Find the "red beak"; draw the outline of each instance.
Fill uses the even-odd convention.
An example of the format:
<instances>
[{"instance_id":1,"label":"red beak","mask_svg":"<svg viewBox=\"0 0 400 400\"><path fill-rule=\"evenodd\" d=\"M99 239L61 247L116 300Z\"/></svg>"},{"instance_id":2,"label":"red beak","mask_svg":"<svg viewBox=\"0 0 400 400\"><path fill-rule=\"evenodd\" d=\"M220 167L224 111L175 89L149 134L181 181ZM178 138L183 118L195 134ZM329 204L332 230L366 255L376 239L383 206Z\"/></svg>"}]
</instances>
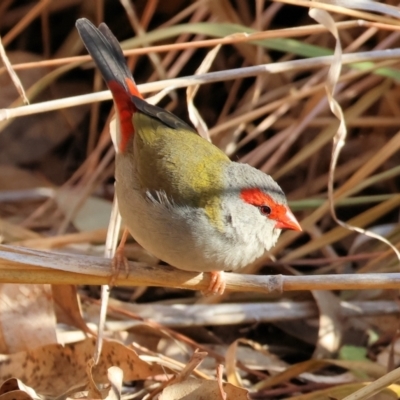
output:
<instances>
[{"instance_id":1,"label":"red beak","mask_svg":"<svg viewBox=\"0 0 400 400\"><path fill-rule=\"evenodd\" d=\"M297 231L302 231L302 229L299 223L289 208L287 206L285 214L281 217L280 217L275 226L276 228L283 229L289 229Z\"/></svg>"}]
</instances>

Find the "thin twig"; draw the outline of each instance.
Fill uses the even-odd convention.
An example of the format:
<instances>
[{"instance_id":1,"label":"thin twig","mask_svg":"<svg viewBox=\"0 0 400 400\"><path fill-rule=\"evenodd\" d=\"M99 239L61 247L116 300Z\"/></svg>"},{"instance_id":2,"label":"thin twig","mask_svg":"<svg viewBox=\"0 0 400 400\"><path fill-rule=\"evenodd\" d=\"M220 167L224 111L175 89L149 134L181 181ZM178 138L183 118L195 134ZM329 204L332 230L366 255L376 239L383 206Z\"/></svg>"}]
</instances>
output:
<instances>
[{"instance_id":1,"label":"thin twig","mask_svg":"<svg viewBox=\"0 0 400 400\"><path fill-rule=\"evenodd\" d=\"M111 264L109 259L98 257L63 253L47 252L4 245L0 245L0 283L31 283L97 285L107 284L112 274ZM276 275L270 276L246 275L226 273L226 291L243 291L267 293L281 293L286 291L309 290L349 290L372 289L400 289L400 273L347 274L304 276L292 276ZM115 279L115 284L125 286L152 286L178 288L196 290L206 290L210 282L210 277L208 273L187 272L167 266L149 266L143 263L129 262L129 274Z\"/></svg>"},{"instance_id":2,"label":"thin twig","mask_svg":"<svg viewBox=\"0 0 400 400\"><path fill-rule=\"evenodd\" d=\"M157 92L166 88L173 89L202 84L206 84L256 76L261 74L272 73L272 74L285 72L319 68L330 65L335 57L332 56L322 56L308 59L296 60L278 63L272 63L221 71L154 82L138 85L139 91L143 94L151 92ZM51 111L59 109L87 104L98 101L110 100L112 98L110 91L106 91L71 97L14 108L0 109L0 121L6 120L17 117ZM392 62L400 57L400 49L391 49L347 54L343 55L342 60L343 65L367 61L390 60Z\"/></svg>"}]
</instances>

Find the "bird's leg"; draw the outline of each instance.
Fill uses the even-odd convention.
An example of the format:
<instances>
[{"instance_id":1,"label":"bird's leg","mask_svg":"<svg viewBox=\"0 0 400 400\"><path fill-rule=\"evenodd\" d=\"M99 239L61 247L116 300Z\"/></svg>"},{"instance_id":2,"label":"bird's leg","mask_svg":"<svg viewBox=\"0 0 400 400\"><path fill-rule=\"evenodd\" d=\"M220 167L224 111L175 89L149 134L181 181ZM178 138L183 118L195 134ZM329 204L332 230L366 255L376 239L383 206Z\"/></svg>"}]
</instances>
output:
<instances>
[{"instance_id":1,"label":"bird's leg","mask_svg":"<svg viewBox=\"0 0 400 400\"><path fill-rule=\"evenodd\" d=\"M208 289L203 293L206 295L221 295L223 294L225 290L226 284L224 277L224 272L222 271L213 271L209 273L211 277Z\"/></svg>"},{"instance_id":2,"label":"bird's leg","mask_svg":"<svg viewBox=\"0 0 400 400\"><path fill-rule=\"evenodd\" d=\"M123 268L125 272L127 277L129 273L129 268L128 261L124 254L125 244L129 234L128 228L125 228L122 235L120 242L115 252L114 256L112 260L112 275L109 282L109 286L114 286L115 281L117 278L121 269Z\"/></svg>"}]
</instances>

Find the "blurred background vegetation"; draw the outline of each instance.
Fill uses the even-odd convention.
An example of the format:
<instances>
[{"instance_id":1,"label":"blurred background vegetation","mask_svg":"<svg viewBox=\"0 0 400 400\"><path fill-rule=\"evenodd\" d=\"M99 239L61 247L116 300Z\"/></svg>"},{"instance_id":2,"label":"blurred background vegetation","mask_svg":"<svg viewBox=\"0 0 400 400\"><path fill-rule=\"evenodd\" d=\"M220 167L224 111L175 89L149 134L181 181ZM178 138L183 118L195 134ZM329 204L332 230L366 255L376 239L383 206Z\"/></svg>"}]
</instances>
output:
<instances>
[{"instance_id":1,"label":"blurred background vegetation","mask_svg":"<svg viewBox=\"0 0 400 400\"><path fill-rule=\"evenodd\" d=\"M340 123L330 111L325 88L329 64L320 57L332 55L336 39L308 15L309 2L220 0L216 1L106 0L3 0L0 4L0 33L3 47L31 104L41 105L42 111L10 119L0 110L0 241L5 244L84 255L102 256L113 196L113 151L107 127L113 114L111 101L89 100L85 105L67 106L68 98L105 90L105 84L88 57L74 25L77 18L85 17L98 24L104 20L127 51L128 63L138 84L159 82L162 88L170 87L158 104L198 127L234 160L246 162L273 176L281 184L305 232L285 232L273 252L243 272L258 274L313 275L399 272L399 259L387 245L338 225L333 219L327 202L332 143ZM224 364L229 372L236 369L232 354L246 367L224 377L231 383L249 390L254 398L286 397L301 393L316 397L326 395L341 398L400 364L398 332L398 290L290 292L276 295L255 293L226 293L222 298L203 298L200 294L173 288L113 288L113 307L156 320L226 358L207 357ZM360 10L344 8L332 0L328 9L339 30L343 54L355 55L351 63L344 61L335 96L343 110L348 133L334 174L335 206L338 218L384 236L399 248L400 127L399 82L400 11L395 1L359 2ZM60 298L60 290L41 289L26 296L30 301L23 305L6 290L0 296L12 305L22 325L32 323L23 316L38 299L47 300L33 315L42 315L44 307L52 322L47 335L40 337L2 321L3 328L17 343L4 340L1 352L9 354L54 343L62 321L84 332L75 317L90 325L97 321L98 287L83 286ZM122 329L109 328L108 335L126 343L130 340L155 353L185 361L195 346L176 336L173 340L156 328L140 324ZM185 87L173 88L163 80L194 75L207 55L221 41L222 46L204 73L222 71L220 79L200 86L192 101ZM5 67L0 66L0 109L12 109L23 106L23 101ZM129 240L127 251L128 258L154 265L159 261ZM256 41L243 41L243 33L267 32ZM265 64L277 71L263 72L245 69ZM47 111L47 101L61 99L56 111ZM131 320L114 311L108 316L112 321ZM188 103L193 104L200 117L189 117ZM66 317L67 300L77 315ZM211 303L215 318L200 307ZM206 363L204 370L213 378L216 372ZM385 395L397 399L397 387ZM315 359L335 359L335 361L316 364ZM140 55L129 55L131 49L142 49ZM229 34L236 43L223 44ZM146 89L146 97L161 91ZM183 306L178 313L173 307L178 303ZM233 71L236 78L223 78ZM140 304L133 310L128 302ZM77 298L84 305L81 313ZM191 319L198 312L199 322ZM36 380L27 381L35 388ZM200 45L196 42L214 40Z\"/></svg>"}]
</instances>

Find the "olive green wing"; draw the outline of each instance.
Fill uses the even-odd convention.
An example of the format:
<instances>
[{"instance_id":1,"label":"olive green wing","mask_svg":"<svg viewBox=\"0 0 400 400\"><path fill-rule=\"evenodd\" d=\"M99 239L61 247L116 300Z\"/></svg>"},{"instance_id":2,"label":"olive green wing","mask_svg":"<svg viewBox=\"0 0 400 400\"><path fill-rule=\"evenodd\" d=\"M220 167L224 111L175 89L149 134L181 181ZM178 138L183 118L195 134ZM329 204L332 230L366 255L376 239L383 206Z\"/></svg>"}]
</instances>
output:
<instances>
[{"instance_id":1,"label":"olive green wing","mask_svg":"<svg viewBox=\"0 0 400 400\"><path fill-rule=\"evenodd\" d=\"M140 112L133 114L133 124L135 128L134 158L142 187L154 191L162 191L176 203L199 206L210 201L223 189L223 169L225 164L231 162L227 156L218 148L198 135L193 129L172 114L153 106L150 110L152 114ZM146 111L150 109L146 106Z\"/></svg>"}]
</instances>

